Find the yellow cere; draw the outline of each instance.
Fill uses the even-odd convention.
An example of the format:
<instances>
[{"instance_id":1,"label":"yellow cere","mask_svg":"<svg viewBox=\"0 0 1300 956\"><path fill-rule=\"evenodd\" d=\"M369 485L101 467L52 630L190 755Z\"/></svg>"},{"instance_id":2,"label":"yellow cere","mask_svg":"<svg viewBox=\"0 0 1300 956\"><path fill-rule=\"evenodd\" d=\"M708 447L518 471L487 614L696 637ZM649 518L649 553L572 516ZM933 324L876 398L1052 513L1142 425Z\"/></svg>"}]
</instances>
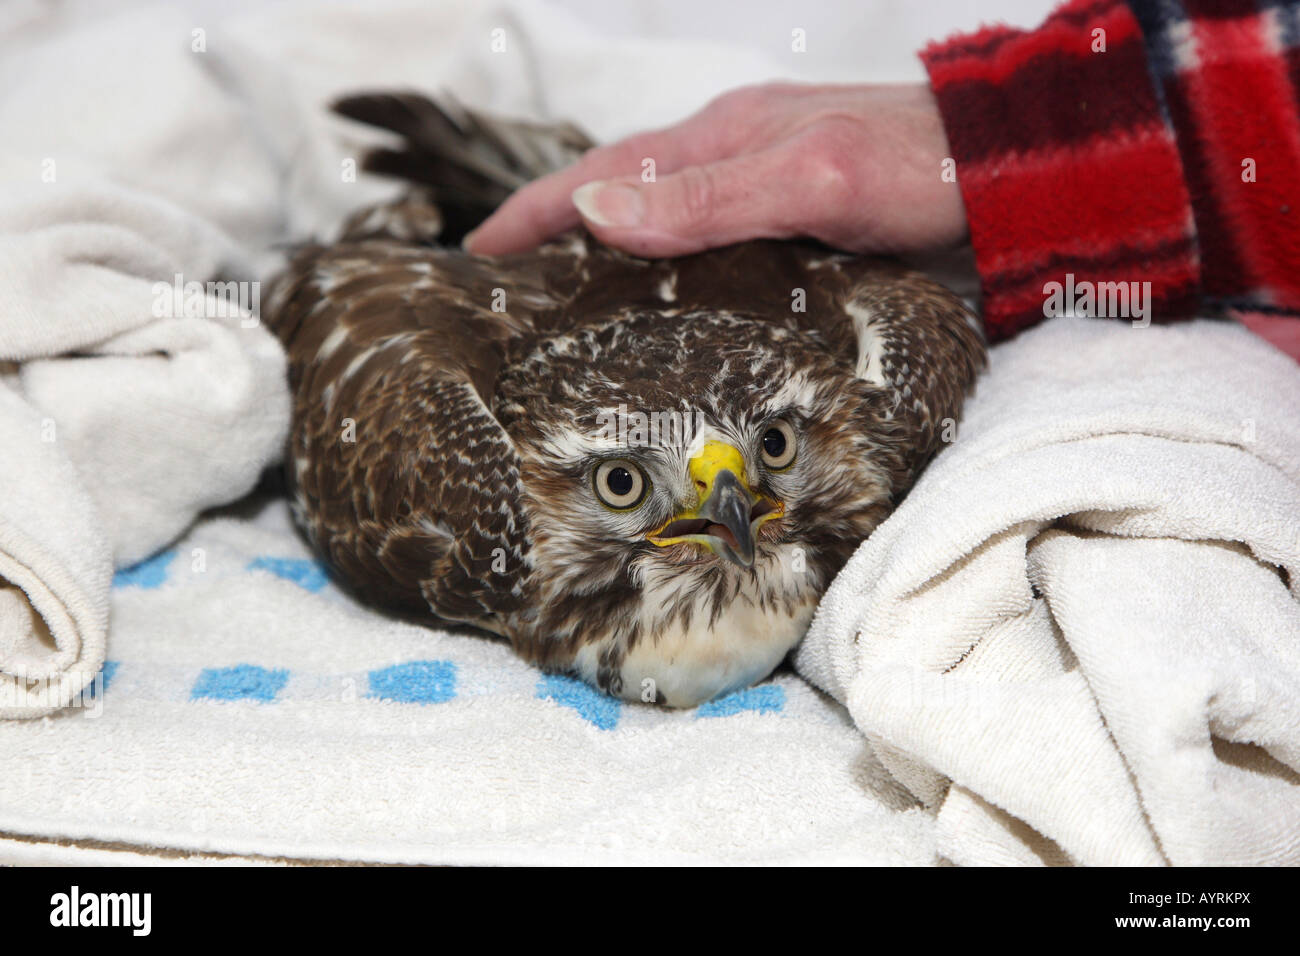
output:
<instances>
[{"instance_id":1,"label":"yellow cere","mask_svg":"<svg viewBox=\"0 0 1300 956\"><path fill-rule=\"evenodd\" d=\"M733 446L723 442L712 440L705 443L700 452L688 462L688 471L697 486L698 496L696 506L677 514L645 537L660 547L688 541L714 551L711 541L707 535L697 534L663 538L658 535L670 525L679 520L697 518L700 509L712 494L716 477L724 471L729 471L736 476L743 487L752 494L749 483L742 453ZM772 502L772 510L758 518L753 528L755 532L768 521L784 516L784 506L783 502Z\"/></svg>"},{"instance_id":2,"label":"yellow cere","mask_svg":"<svg viewBox=\"0 0 1300 956\"><path fill-rule=\"evenodd\" d=\"M688 464L689 473L694 481L703 486L700 497L702 503L712 492L713 484L718 474L725 470L731 472L737 477L744 488L748 489L749 485L746 474L744 459L740 451L728 444L714 440L705 443L702 449Z\"/></svg>"}]
</instances>

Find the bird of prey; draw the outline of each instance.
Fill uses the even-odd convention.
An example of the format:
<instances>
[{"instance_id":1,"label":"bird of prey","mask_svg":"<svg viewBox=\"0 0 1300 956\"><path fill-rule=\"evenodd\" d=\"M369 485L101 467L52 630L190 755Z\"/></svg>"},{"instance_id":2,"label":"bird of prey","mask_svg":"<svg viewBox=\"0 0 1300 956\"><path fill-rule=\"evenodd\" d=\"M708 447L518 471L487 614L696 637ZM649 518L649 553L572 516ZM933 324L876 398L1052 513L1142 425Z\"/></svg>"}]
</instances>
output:
<instances>
[{"instance_id":1,"label":"bird of prey","mask_svg":"<svg viewBox=\"0 0 1300 956\"><path fill-rule=\"evenodd\" d=\"M486 258L461 252L458 241L521 184L574 159L591 144L575 128L498 120L417 95L377 93L347 97L334 107L345 116L397 133L401 143L371 150L364 167L412 182L402 199L352 216L335 242L300 246L269 294L266 315L289 353L294 410L285 468L296 518L334 574L374 605L492 631L541 669L575 675L616 696L687 708L765 678L800 640L834 574L898 503L953 424L986 356L980 322L953 293L889 260L845 255L809 242L753 241L672 260L648 261L624 255L577 230L528 253Z\"/></svg>"}]
</instances>

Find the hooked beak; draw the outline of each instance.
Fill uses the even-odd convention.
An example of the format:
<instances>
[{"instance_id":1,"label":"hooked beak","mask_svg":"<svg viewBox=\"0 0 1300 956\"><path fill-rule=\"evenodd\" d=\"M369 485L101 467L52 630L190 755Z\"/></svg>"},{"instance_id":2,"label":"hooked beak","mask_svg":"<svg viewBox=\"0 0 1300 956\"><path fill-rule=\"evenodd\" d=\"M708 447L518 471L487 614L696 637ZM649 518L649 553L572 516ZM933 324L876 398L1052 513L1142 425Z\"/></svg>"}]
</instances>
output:
<instances>
[{"instance_id":1,"label":"hooked beak","mask_svg":"<svg viewBox=\"0 0 1300 956\"><path fill-rule=\"evenodd\" d=\"M756 536L762 525L784 513L783 504L752 492L748 486L743 456L732 445L710 440L689 463L688 467L699 497L696 507L682 512L647 536L647 540L660 547L686 542L696 543L742 567L753 566Z\"/></svg>"}]
</instances>

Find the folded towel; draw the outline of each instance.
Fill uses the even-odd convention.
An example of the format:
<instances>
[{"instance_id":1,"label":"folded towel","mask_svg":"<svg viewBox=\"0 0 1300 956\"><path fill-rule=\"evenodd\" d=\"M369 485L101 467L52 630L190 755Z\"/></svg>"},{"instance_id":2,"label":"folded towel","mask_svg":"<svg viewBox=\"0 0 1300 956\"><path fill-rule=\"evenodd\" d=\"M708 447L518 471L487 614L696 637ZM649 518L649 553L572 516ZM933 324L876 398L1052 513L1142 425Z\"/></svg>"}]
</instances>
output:
<instances>
[{"instance_id":1,"label":"folded towel","mask_svg":"<svg viewBox=\"0 0 1300 956\"><path fill-rule=\"evenodd\" d=\"M1300 367L1240 327L1212 322L1146 329L1087 319L1059 319L997 349L953 445L942 453L893 516L865 543L831 587L796 660L799 671L843 701L893 776L938 813L939 851L958 863L1213 864L1300 863Z\"/></svg>"},{"instance_id":2,"label":"folded towel","mask_svg":"<svg viewBox=\"0 0 1300 956\"><path fill-rule=\"evenodd\" d=\"M287 391L280 347L253 315L260 288L252 281L209 286L240 266L231 243L218 229L167 202L103 181L73 186L39 180L36 167L0 161L0 392L0 596L0 717L34 717L75 701L103 663L111 569L143 558L181 533L201 510L246 495L283 443L287 420Z\"/></svg>"}]
</instances>

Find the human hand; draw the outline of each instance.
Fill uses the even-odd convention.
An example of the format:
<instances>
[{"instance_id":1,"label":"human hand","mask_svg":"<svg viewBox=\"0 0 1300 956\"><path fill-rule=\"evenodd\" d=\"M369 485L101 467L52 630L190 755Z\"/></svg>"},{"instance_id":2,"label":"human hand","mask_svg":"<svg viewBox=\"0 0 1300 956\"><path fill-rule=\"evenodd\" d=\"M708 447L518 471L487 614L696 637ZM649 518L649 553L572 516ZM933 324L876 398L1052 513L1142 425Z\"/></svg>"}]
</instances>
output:
<instances>
[{"instance_id":1,"label":"human hand","mask_svg":"<svg viewBox=\"0 0 1300 956\"><path fill-rule=\"evenodd\" d=\"M468 252L494 256L531 248L550 236L583 223L602 241L641 257L675 256L751 239L808 236L849 251L870 253L920 251L956 245L966 237L966 220L959 186L940 175L949 148L935 100L926 85L859 85L819 86L778 83L736 89L718 98L680 124L589 150L576 164L520 188L464 242ZM642 182L643 161L654 159L655 181Z\"/></svg>"}]
</instances>

